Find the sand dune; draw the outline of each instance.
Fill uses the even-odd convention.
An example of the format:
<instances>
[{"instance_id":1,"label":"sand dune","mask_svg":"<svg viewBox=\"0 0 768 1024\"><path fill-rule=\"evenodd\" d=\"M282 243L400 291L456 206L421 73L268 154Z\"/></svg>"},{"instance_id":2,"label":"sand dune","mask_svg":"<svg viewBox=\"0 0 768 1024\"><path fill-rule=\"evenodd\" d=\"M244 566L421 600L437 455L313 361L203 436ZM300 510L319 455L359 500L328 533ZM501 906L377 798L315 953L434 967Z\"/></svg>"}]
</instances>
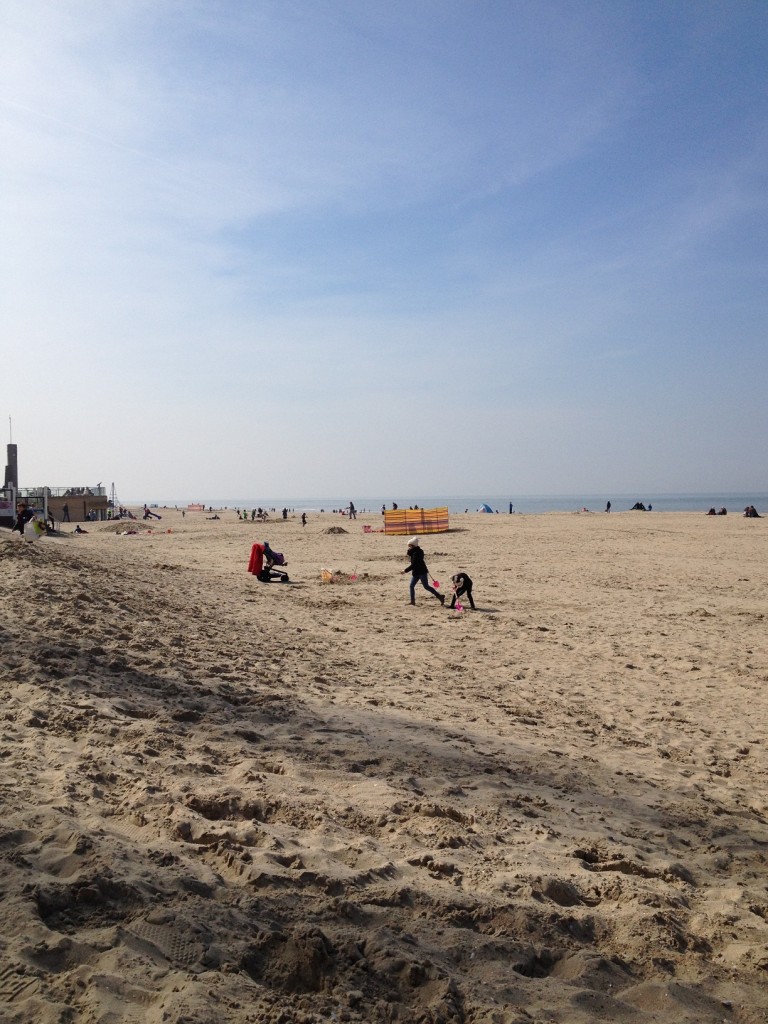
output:
<instances>
[{"instance_id":1,"label":"sand dune","mask_svg":"<svg viewBox=\"0 0 768 1024\"><path fill-rule=\"evenodd\" d=\"M680 514L453 516L451 533L422 539L430 569L445 592L451 574L464 567L474 577L477 612L450 612L424 592L408 607L403 539L362 532L376 515L348 523L330 515L260 525L172 512L137 536L122 536L111 523L29 544L1 535L2 644L0 1021L17 1022L370 1022L517 1024L524 1022L761 1022L768 1018L768 798L766 787L768 521ZM288 556L291 583L263 585L245 571L252 541L265 539ZM322 567L337 571L334 584L321 582Z\"/></svg>"}]
</instances>

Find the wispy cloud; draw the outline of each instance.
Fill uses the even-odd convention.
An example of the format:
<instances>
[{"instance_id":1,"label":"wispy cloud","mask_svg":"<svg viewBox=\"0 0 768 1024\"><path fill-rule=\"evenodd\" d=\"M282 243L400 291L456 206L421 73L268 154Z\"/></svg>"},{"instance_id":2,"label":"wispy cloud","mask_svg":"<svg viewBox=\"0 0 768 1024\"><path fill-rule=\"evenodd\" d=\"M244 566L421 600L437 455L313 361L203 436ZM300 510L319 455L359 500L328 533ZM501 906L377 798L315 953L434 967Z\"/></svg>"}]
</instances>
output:
<instances>
[{"instance_id":1,"label":"wispy cloud","mask_svg":"<svg viewBox=\"0 0 768 1024\"><path fill-rule=\"evenodd\" d=\"M533 491L562 490L565 472L599 490L625 473L622 452L643 450L646 429L623 424L627 401L650 405L659 397L663 437L680 438L680 462L699 463L695 437L675 428L675 417L695 416L698 396L717 403L717 390L700 374L697 394L685 387L699 348L716 351L725 311L757 333L766 326L763 238L768 100L753 84L760 44L745 14L725 28L705 14L666 6L519 4L305 2L117 4L25 0L0 10L0 129L6 154L0 198L3 335L12 340L4 363L8 411L42 408L87 438L89 461L142 487L182 486L205 466L222 494L238 483L243 451L269 444L289 470L273 484L284 491L337 490L350 476L371 492L421 473L421 489L461 490L450 469L460 463L478 486L515 470ZM95 394L116 419L163 433L156 460L118 432L90 432ZM52 452L29 431L23 443L36 477L75 470L83 451ZM711 373L756 409L755 371L726 363ZM425 439L418 473L403 467L414 430ZM674 410L666 407L669 375L681 377ZM606 453L596 478L595 444ZM523 440L502 455L506 437Z\"/></svg>"}]
</instances>

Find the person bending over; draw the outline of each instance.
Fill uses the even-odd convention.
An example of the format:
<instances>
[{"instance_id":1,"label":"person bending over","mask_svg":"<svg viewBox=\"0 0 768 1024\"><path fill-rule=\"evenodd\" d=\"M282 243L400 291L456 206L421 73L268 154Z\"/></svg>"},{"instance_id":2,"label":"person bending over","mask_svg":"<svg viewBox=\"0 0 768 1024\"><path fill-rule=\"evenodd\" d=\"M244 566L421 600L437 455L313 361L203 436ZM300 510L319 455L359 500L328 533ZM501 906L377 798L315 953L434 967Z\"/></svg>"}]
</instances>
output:
<instances>
[{"instance_id":1,"label":"person bending over","mask_svg":"<svg viewBox=\"0 0 768 1024\"><path fill-rule=\"evenodd\" d=\"M457 600L466 594L468 600L471 608L475 611L475 606L472 592L473 584L471 579L466 572L462 571L451 577L454 585L454 594L450 606L451 610L455 607Z\"/></svg>"}]
</instances>

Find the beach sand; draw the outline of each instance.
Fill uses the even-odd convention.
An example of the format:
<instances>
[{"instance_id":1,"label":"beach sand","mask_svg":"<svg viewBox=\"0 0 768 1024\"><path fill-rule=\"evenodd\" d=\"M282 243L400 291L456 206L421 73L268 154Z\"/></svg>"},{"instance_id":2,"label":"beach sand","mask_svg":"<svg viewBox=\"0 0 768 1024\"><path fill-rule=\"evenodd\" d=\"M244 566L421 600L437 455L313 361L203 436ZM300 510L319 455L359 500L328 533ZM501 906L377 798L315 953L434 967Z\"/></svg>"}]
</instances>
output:
<instances>
[{"instance_id":1,"label":"beach sand","mask_svg":"<svg viewBox=\"0 0 768 1024\"><path fill-rule=\"evenodd\" d=\"M421 538L428 565L444 591L460 567L474 577L477 611L450 612L422 590L409 607L404 539L362 532L382 519L364 515L351 523L330 514L261 525L162 510L163 519L134 537L119 535L120 524L89 524L87 536L65 535L28 544L0 534L2 617L0 889L0 1020L9 1024L389 1021L518 1024L525 1022L760 1022L768 1020L768 792L766 788L768 520L653 513L452 516L450 533ZM290 584L262 584L246 572L251 543L265 539L288 556ZM339 571L334 583L321 582L321 568Z\"/></svg>"}]
</instances>

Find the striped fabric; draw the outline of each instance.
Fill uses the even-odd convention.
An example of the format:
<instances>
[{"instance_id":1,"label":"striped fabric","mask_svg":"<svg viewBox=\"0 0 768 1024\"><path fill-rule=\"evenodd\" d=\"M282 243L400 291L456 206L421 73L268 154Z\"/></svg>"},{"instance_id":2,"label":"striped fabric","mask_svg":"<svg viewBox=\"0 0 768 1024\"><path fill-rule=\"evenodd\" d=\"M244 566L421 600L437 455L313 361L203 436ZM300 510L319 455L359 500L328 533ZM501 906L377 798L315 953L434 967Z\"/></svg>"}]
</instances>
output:
<instances>
[{"instance_id":1,"label":"striped fabric","mask_svg":"<svg viewBox=\"0 0 768 1024\"><path fill-rule=\"evenodd\" d=\"M449 528L448 507L412 510L408 509L401 509L384 512L385 535L414 535L446 532Z\"/></svg>"}]
</instances>

